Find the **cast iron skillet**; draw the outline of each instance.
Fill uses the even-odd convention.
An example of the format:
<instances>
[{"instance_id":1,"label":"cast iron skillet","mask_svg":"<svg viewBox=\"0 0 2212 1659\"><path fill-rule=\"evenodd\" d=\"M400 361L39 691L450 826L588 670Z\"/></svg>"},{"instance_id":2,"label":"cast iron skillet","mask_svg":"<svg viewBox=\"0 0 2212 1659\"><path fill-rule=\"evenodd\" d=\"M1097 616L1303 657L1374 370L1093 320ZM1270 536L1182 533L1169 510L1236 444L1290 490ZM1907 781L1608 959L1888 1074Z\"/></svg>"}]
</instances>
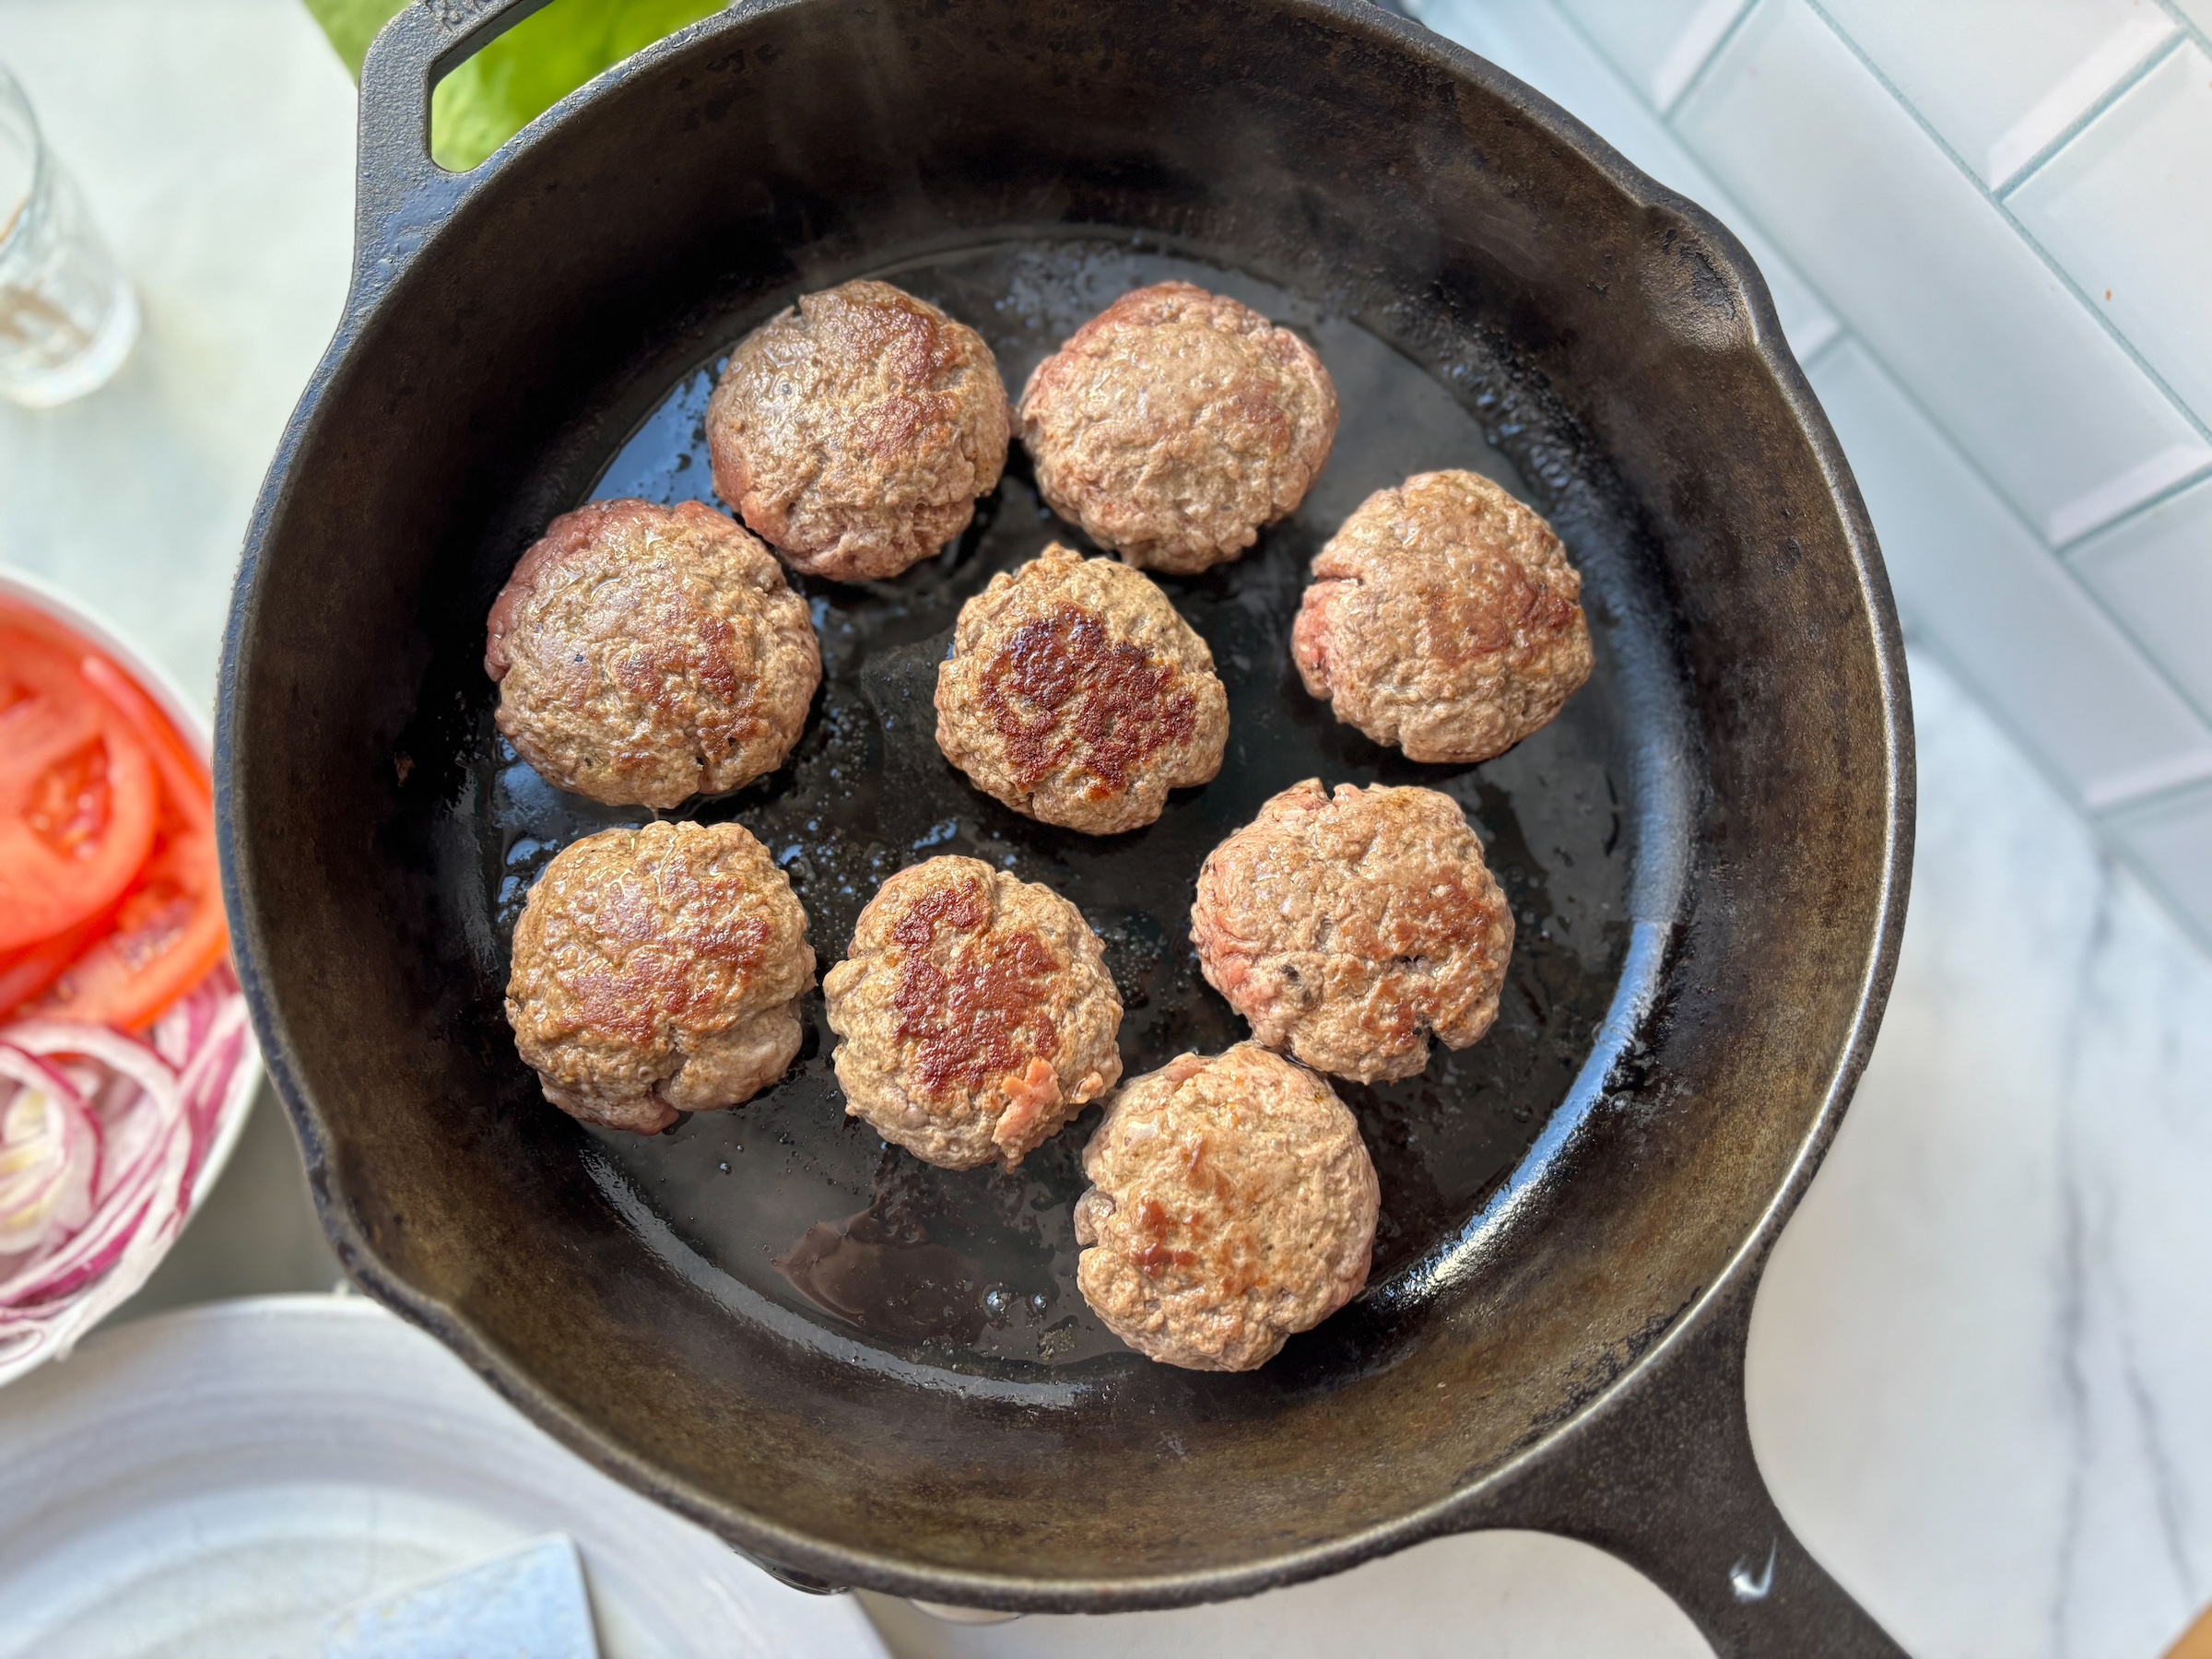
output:
<instances>
[{"instance_id":1,"label":"cast iron skillet","mask_svg":"<svg viewBox=\"0 0 2212 1659\"><path fill-rule=\"evenodd\" d=\"M1539 96L1412 25L1350 0L802 0L739 6L652 48L568 100L472 175L444 175L426 157L429 85L532 4L433 0L387 28L364 70L359 257L345 321L288 430L253 522L226 647L218 767L227 888L243 978L334 1241L366 1288L429 1328L576 1450L795 1581L1009 1608L1101 1611L1229 1597L1317 1575L1455 1528L1544 1527L1603 1545L1660 1581L1724 1654L1896 1652L1794 1539L1759 1483L1744 1419L1742 1351L1757 1274L1834 1127L1872 1038L1901 924L1912 788L1904 673L1888 592L1859 496L1740 247ZM1498 1030L1395 1089L1350 1091L1385 1184L1376 1276L1363 1298L1254 1375L1225 1379L1147 1365L1103 1336L1068 1286L1078 1128L1015 1175L928 1171L841 1117L819 1033L769 1097L651 1140L591 1135L536 1100L500 1018L507 926L537 864L611 815L548 789L497 746L478 659L488 602L547 518L597 493L702 494L697 406L728 342L798 292L866 272L888 273L983 328L1013 384L1076 322L1135 282L1181 271L1252 298L1317 341L1346 399L1344 438L1315 496L1235 567L1167 585L1213 646L1233 697L1230 766L1146 832L1100 843L1001 813L947 770L927 738L930 669L960 599L1053 535L1019 462L955 548L891 584L806 584L829 663L824 693L789 769L696 813L751 825L794 874L826 967L880 876L935 850L969 851L1062 888L1100 924L1132 1011L1124 1047L1132 1072L1240 1033L1192 970L1184 918L1199 856L1298 777L1430 782L1465 803L1521 914L1521 945ZM1483 768L1418 768L1364 744L1297 690L1284 637L1311 552L1368 488L1439 464L1484 467L1551 514L1587 576L1601 670L1555 727Z\"/></svg>"}]
</instances>

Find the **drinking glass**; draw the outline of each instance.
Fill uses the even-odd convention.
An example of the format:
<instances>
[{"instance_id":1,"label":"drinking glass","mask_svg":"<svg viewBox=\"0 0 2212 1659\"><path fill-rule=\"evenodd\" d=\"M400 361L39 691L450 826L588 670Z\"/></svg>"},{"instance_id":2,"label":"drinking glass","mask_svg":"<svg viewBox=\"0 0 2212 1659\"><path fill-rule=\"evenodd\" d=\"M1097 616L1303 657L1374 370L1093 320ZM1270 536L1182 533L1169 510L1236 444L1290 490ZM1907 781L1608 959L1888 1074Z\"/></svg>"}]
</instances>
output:
<instances>
[{"instance_id":1,"label":"drinking glass","mask_svg":"<svg viewBox=\"0 0 2212 1659\"><path fill-rule=\"evenodd\" d=\"M42 141L35 116L18 83L0 65L0 394L29 407L52 406L91 392L111 378L127 356L140 329L137 300L95 227L76 189Z\"/></svg>"}]
</instances>

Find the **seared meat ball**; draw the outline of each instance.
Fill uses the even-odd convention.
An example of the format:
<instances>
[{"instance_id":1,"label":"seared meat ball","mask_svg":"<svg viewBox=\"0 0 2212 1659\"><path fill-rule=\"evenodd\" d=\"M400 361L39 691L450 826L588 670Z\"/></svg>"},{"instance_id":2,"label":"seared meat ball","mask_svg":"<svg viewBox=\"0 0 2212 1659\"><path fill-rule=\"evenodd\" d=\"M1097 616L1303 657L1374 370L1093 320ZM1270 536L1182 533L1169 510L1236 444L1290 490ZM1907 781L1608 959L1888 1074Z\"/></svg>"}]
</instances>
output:
<instances>
[{"instance_id":1,"label":"seared meat ball","mask_svg":"<svg viewBox=\"0 0 2212 1659\"><path fill-rule=\"evenodd\" d=\"M1076 332L1030 378L1018 408L1021 435L1033 459L1039 488L1053 509L1135 566L1187 574L1235 559L1256 540L1257 529L1295 511L1322 468L1335 438L1339 410L1334 385L1316 354L1304 341L1240 302L1172 280L1129 292Z\"/></svg>"},{"instance_id":2,"label":"seared meat ball","mask_svg":"<svg viewBox=\"0 0 2212 1659\"><path fill-rule=\"evenodd\" d=\"M556 519L517 566L489 613L485 667L500 688L498 728L547 782L605 803L669 808L695 794L732 791L781 766L800 735L820 673L819 651L806 606L761 544L728 518L696 501L668 509L641 500L595 502Z\"/></svg>"},{"instance_id":3,"label":"seared meat ball","mask_svg":"<svg viewBox=\"0 0 2212 1659\"><path fill-rule=\"evenodd\" d=\"M734 1106L778 1079L802 1041L797 1004L814 984L815 958L806 942L807 916L763 846L739 825L656 822L637 830L606 830L573 843L547 865L516 925L506 1010L523 1059L540 1074L546 1099L586 1123L650 1135L675 1122L678 1112Z\"/></svg>"},{"instance_id":4,"label":"seared meat ball","mask_svg":"<svg viewBox=\"0 0 2212 1659\"><path fill-rule=\"evenodd\" d=\"M1206 783L1218 772L1228 729L1227 700L1207 647L1148 577L1109 559L1089 559L1055 544L1030 563L995 578L959 612L952 653L939 667L935 700L938 746L981 789L1018 811L1053 824L1101 835L1135 829L1159 818L1170 789Z\"/></svg>"},{"instance_id":5,"label":"seared meat ball","mask_svg":"<svg viewBox=\"0 0 2212 1659\"><path fill-rule=\"evenodd\" d=\"M1320 1077L1249 1041L1208 1060L1188 1053L1126 1085L1114 1096L1084 1153L1084 1171L1093 1184L1076 1206L1078 1288L1114 1335L1152 1359L1200 1371L1246 1371L1266 1362L1290 1335L1313 1327L1357 1294L1367 1281L1379 1206L1378 1181L1354 1117Z\"/></svg>"},{"instance_id":6,"label":"seared meat ball","mask_svg":"<svg viewBox=\"0 0 2212 1659\"><path fill-rule=\"evenodd\" d=\"M994 488L1004 465L1011 425L1006 396L992 352L978 333L886 282L856 281L807 296L747 335L733 352L709 406L706 423L715 488L796 571L852 582L887 578L935 553L968 526L975 500Z\"/></svg>"},{"instance_id":7,"label":"seared meat ball","mask_svg":"<svg viewBox=\"0 0 2212 1659\"><path fill-rule=\"evenodd\" d=\"M1309 692L1332 701L1337 718L1418 761L1468 762L1494 757L1549 722L1592 672L1592 644L1579 599L1582 581L1547 523L1496 484L1471 472L1418 474L1397 488L1378 490L1356 511L1317 557L1292 637L1293 656Z\"/></svg>"},{"instance_id":8,"label":"seared meat ball","mask_svg":"<svg viewBox=\"0 0 2212 1659\"><path fill-rule=\"evenodd\" d=\"M1191 933L1205 977L1251 1022L1256 1040L1322 1070L1366 1083L1415 1075L1427 1064L1431 1033L1456 1050L1477 1041L1493 1023L1515 930L1509 907L1458 805L1442 794L1421 788L1338 786L1333 800L1314 779L1273 796L1252 823L1213 850L1201 868Z\"/></svg>"},{"instance_id":9,"label":"seared meat ball","mask_svg":"<svg viewBox=\"0 0 2212 1659\"><path fill-rule=\"evenodd\" d=\"M1075 906L1041 884L1027 883L975 859L942 855L897 873L883 884L857 919L849 955L825 979L829 1023L841 1039L833 1064L852 1114L928 1162L950 1169L970 1169L998 1159L1012 1169L1120 1077L1117 1040L1123 1008L1097 938Z\"/></svg>"}]
</instances>

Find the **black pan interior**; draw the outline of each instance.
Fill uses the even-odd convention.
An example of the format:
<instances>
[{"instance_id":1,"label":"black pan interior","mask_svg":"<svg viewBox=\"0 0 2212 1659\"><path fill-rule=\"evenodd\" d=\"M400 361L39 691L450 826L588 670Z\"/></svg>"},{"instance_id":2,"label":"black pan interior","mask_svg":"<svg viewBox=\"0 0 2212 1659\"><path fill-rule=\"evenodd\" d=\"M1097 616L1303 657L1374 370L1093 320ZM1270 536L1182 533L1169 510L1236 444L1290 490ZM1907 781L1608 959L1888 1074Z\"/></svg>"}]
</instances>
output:
<instances>
[{"instance_id":1,"label":"black pan interior","mask_svg":"<svg viewBox=\"0 0 2212 1659\"><path fill-rule=\"evenodd\" d=\"M349 1266L585 1453L781 1565L927 1596L1097 1608L1215 1595L1318 1571L1417 1535L1628 1374L1757 1237L1818 1145L1879 975L1896 808L1893 641L1865 524L1749 268L1723 234L1486 68L1350 0L795 0L732 9L614 72L470 181L369 216L362 296L288 434L251 536L226 662L218 779L241 966L331 1229ZM873 589L813 588L830 677L794 764L751 792L696 810L739 817L790 859L826 966L880 874L927 851L975 850L1066 890L1111 939L1132 1068L1239 1034L1191 971L1181 930L1198 857L1271 792L1301 777L1430 782L1468 806L1523 916L1500 1028L1413 1084L1358 1099L1390 1205L1378 1279L1359 1301L1247 1377L1175 1372L1110 1347L1069 1296L1065 1214L1083 1124L1018 1178L924 1172L841 1118L819 1040L773 1096L643 1143L594 1137L535 1098L500 1014L507 920L546 849L601 820L536 786L490 747L480 633L490 598L550 517L596 493L694 491L700 378L742 331L807 289L877 272L936 299L991 337L1009 382L1122 287L1180 270L1310 331L1339 381L1345 434L1306 509L1227 571L1164 585L1214 648L1233 697L1230 767L1147 832L1096 843L1006 816L943 766L924 722L931 657L962 596L1053 534L1017 465L971 535L935 564ZM1550 515L1587 578L1599 674L1547 731L1482 768L1415 768L1368 748L1295 688L1282 641L1311 552L1367 489L1440 463L1491 471Z\"/></svg>"},{"instance_id":2,"label":"black pan interior","mask_svg":"<svg viewBox=\"0 0 2212 1659\"><path fill-rule=\"evenodd\" d=\"M1426 369L1329 307L1244 275L1147 248L1140 239L1004 241L878 271L982 330L1016 394L1038 359L1127 288L1174 276L1232 293L1308 335L1340 386L1344 424L1327 469L1301 509L1234 565L1163 584L1212 649L1231 698L1231 739L1221 778L1174 798L1159 825L1112 839L1057 830L1014 813L970 787L935 749L931 693L960 604L1054 538L1097 551L1041 505L1021 453L959 543L895 581L853 585L801 578L825 652L825 683L792 764L742 793L694 803L677 816L740 821L771 847L806 908L824 971L843 953L858 910L891 871L942 853L978 857L1069 896L1100 934L1128 1014L1121 1046L1131 1077L1184 1052L1217 1053L1247 1032L1197 971L1186 924L1198 863L1271 794L1295 782L1419 783L1452 794L1477 826L1518 918L1518 942L1498 1027L1471 1052L1438 1051L1425 1076L1380 1088L1341 1084L1378 1161L1384 1198L1372 1284L1399 1288L1455 1247L1586 1065L1627 949L1630 865L1639 798L1615 633L1644 608L1611 600L1624 567L1599 552L1590 586L1603 666L1559 723L1483 767L1419 766L1368 742L1304 693L1288 654L1288 637L1312 554L1366 494L1430 467L1474 467L1527 498L1528 487L1473 415ZM737 1111L695 1115L656 1137L593 1131L576 1153L649 1242L696 1277L730 1281L834 1334L912 1360L1019 1382L1042 1366L1091 1379L1146 1368L1100 1324L1075 1288L1072 1213L1093 1111L1017 1171L935 1170L843 1114L818 994L802 1056L779 1086ZM439 648L441 723L469 735L440 884L447 933L491 947L476 956L477 1040L497 1051L511 931L532 880L559 848L600 827L648 821L650 810L606 808L547 785L492 728L496 694L475 662L480 630L448 628ZM720 355L682 378L606 465L590 495L714 502L701 418ZM486 1111L548 1113L518 1062Z\"/></svg>"}]
</instances>

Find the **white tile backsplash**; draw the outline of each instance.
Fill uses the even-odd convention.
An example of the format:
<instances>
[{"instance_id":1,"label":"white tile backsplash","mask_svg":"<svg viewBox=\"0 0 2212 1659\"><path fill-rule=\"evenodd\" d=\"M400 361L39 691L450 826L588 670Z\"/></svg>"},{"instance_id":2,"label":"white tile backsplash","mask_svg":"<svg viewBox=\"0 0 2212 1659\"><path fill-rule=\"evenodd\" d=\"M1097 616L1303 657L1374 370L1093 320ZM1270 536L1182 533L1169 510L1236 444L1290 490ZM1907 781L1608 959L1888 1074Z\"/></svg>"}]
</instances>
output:
<instances>
[{"instance_id":1,"label":"white tile backsplash","mask_svg":"<svg viewBox=\"0 0 2212 1659\"><path fill-rule=\"evenodd\" d=\"M1846 341L1816 363L1810 378L1841 438L1868 505L1907 626L1934 641L2092 807L2212 775L2212 730L2144 659L2123 633L1857 341Z\"/></svg>"},{"instance_id":2,"label":"white tile backsplash","mask_svg":"<svg viewBox=\"0 0 2212 1659\"><path fill-rule=\"evenodd\" d=\"M1999 186L2057 138L2108 89L2178 30L2157 0L1926 0L1908 6L1894 0L1818 0L1830 20L1870 58L1881 74L1986 183Z\"/></svg>"},{"instance_id":3,"label":"white tile backsplash","mask_svg":"<svg viewBox=\"0 0 2212 1659\"><path fill-rule=\"evenodd\" d=\"M1663 112L1671 107L1751 0L1560 0L1560 5L1655 109Z\"/></svg>"},{"instance_id":4,"label":"white tile backsplash","mask_svg":"<svg viewBox=\"0 0 2212 1659\"><path fill-rule=\"evenodd\" d=\"M2173 906L2206 937L2212 939L2212 786L2191 791L2112 816L2112 830Z\"/></svg>"},{"instance_id":5,"label":"white tile backsplash","mask_svg":"<svg viewBox=\"0 0 2212 1659\"><path fill-rule=\"evenodd\" d=\"M2212 462L2212 447L1975 184L1804 0L1762 0L1677 112L1674 124L1705 164L1989 477L2055 543L2087 533Z\"/></svg>"},{"instance_id":6,"label":"white tile backsplash","mask_svg":"<svg viewBox=\"0 0 2212 1659\"><path fill-rule=\"evenodd\" d=\"M2201 803L2212 765L2212 0L1406 0L1426 21L1538 88L1735 231L1767 276L1784 331L1829 406L1873 510L1909 626L1960 669L2123 850L2212 933L2176 859L2207 860Z\"/></svg>"},{"instance_id":7,"label":"white tile backsplash","mask_svg":"<svg viewBox=\"0 0 2212 1659\"><path fill-rule=\"evenodd\" d=\"M2212 717L2212 481L2206 481L2161 502L2078 548L2070 556L2075 570L2207 717Z\"/></svg>"},{"instance_id":8,"label":"white tile backsplash","mask_svg":"<svg viewBox=\"0 0 2212 1659\"><path fill-rule=\"evenodd\" d=\"M2029 177L2007 200L2012 213L2106 313L2169 387L2207 422L2212 422L2212 56L2194 43L2184 43L2104 111L2056 156Z\"/></svg>"},{"instance_id":9,"label":"white tile backsplash","mask_svg":"<svg viewBox=\"0 0 2212 1659\"><path fill-rule=\"evenodd\" d=\"M1432 0L1421 7L1422 19L1532 85L1578 117L1653 177L1717 216L1741 239L1765 277L1790 345L1800 359L1812 358L1841 331L1835 316L1746 213L1739 209L1637 92L1559 10L1544 4L1497 4L1495 0Z\"/></svg>"}]
</instances>

